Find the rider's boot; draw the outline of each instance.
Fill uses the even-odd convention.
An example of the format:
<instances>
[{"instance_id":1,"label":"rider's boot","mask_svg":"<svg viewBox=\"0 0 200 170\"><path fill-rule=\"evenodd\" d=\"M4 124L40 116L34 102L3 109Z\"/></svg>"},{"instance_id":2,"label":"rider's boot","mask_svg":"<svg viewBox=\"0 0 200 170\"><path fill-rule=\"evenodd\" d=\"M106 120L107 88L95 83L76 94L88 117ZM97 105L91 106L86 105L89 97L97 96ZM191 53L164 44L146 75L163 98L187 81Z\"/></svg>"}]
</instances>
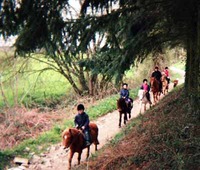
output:
<instances>
[{"instance_id":1,"label":"rider's boot","mask_svg":"<svg viewBox=\"0 0 200 170\"><path fill-rule=\"evenodd\" d=\"M91 144L90 141L90 135L88 131L87 131L84 133L85 135L86 146L89 146Z\"/></svg>"}]
</instances>

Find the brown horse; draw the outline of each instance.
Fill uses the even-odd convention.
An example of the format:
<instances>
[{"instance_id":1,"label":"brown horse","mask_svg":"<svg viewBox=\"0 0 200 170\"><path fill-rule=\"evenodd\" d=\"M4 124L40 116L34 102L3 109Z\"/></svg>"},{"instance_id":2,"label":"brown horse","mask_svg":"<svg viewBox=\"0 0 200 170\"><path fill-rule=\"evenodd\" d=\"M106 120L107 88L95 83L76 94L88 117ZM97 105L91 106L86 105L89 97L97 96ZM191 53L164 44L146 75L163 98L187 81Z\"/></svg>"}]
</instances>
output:
<instances>
[{"instance_id":1,"label":"brown horse","mask_svg":"<svg viewBox=\"0 0 200 170\"><path fill-rule=\"evenodd\" d=\"M83 149L87 148L87 158L89 157L90 147L90 146L85 147L85 142L84 135L82 131L75 128L68 128L70 129L66 129L62 134L62 141L64 148L64 149L69 148L70 148L69 163L69 165L68 169L71 169L71 164L74 153L77 152L78 154L78 164L80 164L81 157L82 151ZM96 152L97 150L97 145L99 144L98 137L98 128L96 124L94 123L90 123L89 125L90 129L92 143L94 143L95 147Z\"/></svg>"},{"instance_id":2,"label":"brown horse","mask_svg":"<svg viewBox=\"0 0 200 170\"><path fill-rule=\"evenodd\" d=\"M165 74L163 74L161 78L162 86L162 91L164 95L167 93L168 93L168 85L169 87L168 83L167 78Z\"/></svg>"},{"instance_id":3,"label":"brown horse","mask_svg":"<svg viewBox=\"0 0 200 170\"><path fill-rule=\"evenodd\" d=\"M160 95L159 81L154 77L152 77L150 78L151 90L153 94L154 103L157 103L159 99Z\"/></svg>"},{"instance_id":4,"label":"brown horse","mask_svg":"<svg viewBox=\"0 0 200 170\"><path fill-rule=\"evenodd\" d=\"M133 99L129 98L129 102L127 103L124 98L121 98L117 100L117 108L119 112L119 127L121 127L122 114L124 114L124 123L125 125L127 120L128 122L127 112L129 115L129 120L131 117L131 111L133 107Z\"/></svg>"},{"instance_id":5,"label":"brown horse","mask_svg":"<svg viewBox=\"0 0 200 170\"><path fill-rule=\"evenodd\" d=\"M174 89L178 84L178 79L177 79L173 81L174 85L173 84Z\"/></svg>"}]
</instances>

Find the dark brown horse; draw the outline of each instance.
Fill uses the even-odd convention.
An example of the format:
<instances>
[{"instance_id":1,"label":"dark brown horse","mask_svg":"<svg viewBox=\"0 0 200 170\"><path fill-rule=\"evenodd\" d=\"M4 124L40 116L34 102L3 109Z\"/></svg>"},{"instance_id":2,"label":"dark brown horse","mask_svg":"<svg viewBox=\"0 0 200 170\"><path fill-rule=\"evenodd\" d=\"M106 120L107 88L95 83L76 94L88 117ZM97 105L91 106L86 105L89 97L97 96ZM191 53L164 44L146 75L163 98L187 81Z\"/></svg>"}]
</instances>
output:
<instances>
[{"instance_id":1,"label":"dark brown horse","mask_svg":"<svg viewBox=\"0 0 200 170\"><path fill-rule=\"evenodd\" d=\"M153 94L154 103L157 103L159 99L160 95L160 83L159 85L160 82L154 77L152 77L150 78L151 90Z\"/></svg>"},{"instance_id":2,"label":"dark brown horse","mask_svg":"<svg viewBox=\"0 0 200 170\"><path fill-rule=\"evenodd\" d=\"M127 114L129 114L129 120L131 117L131 111L133 107L133 99L129 98L129 102L126 102L124 98L121 98L117 100L117 108L119 112L119 127L121 127L122 114L124 114L124 124L126 124L126 122L128 119Z\"/></svg>"},{"instance_id":3,"label":"dark brown horse","mask_svg":"<svg viewBox=\"0 0 200 170\"><path fill-rule=\"evenodd\" d=\"M66 129L62 134L62 141L64 148L64 149L69 148L70 148L69 162L69 166L68 169L71 169L71 164L74 153L77 152L78 154L78 164L80 164L81 157L82 151L83 149L87 148L87 158L89 157L90 147L90 146L85 147L85 142L84 135L82 131L75 128L68 128L70 129ZM95 150L97 150L97 145L99 144L98 137L98 128L96 124L94 123L90 123L89 125L90 129L92 144L93 142L95 146Z\"/></svg>"}]
</instances>

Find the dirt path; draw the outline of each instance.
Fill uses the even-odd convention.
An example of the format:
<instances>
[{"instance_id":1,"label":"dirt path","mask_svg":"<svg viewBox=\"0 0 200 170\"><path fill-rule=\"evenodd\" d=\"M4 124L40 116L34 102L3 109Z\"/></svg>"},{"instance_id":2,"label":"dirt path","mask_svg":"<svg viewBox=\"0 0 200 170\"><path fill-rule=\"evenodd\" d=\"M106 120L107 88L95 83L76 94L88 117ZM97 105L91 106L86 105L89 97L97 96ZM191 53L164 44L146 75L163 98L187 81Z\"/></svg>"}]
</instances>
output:
<instances>
[{"instance_id":1,"label":"dirt path","mask_svg":"<svg viewBox=\"0 0 200 170\"><path fill-rule=\"evenodd\" d=\"M49 148L47 152L42 154L38 156L37 155L33 155L33 159L32 159L28 168L26 169L33 170L60 170L67 169L68 165L68 152L67 152L62 148L61 143L60 144L54 145ZM121 128L118 127L119 115L118 111L114 111L104 116L99 118L95 121L94 122L98 125L99 129L99 139L100 145L98 145L98 149L99 149L103 146L117 134L121 129ZM132 111L132 118L134 118L139 115L139 111L140 109L138 100L135 100L134 103ZM77 154L75 154L72 161L74 167L77 163ZM83 151L81 162L85 161L86 150ZM91 147L91 153L95 153L93 144ZM173 84L170 84L170 89L172 89ZM177 68L175 72L178 72ZM122 128L125 126L123 124ZM183 81L180 82L183 83Z\"/></svg>"},{"instance_id":2,"label":"dirt path","mask_svg":"<svg viewBox=\"0 0 200 170\"><path fill-rule=\"evenodd\" d=\"M39 156L34 155L30 165L28 169L33 170L60 170L67 169L68 165L68 153L62 149L61 144L57 144L57 145L52 146L47 153L42 154ZM100 145L98 145L98 149L99 149L103 146L109 141L119 132L120 132L121 128L118 127L119 118L119 114L117 110L113 112L109 113L104 116L99 118L95 121L94 122L98 125L99 129L99 135L98 140L99 138ZM132 111L132 118L134 118L139 115L139 109L140 109L138 100L135 100L134 103ZM74 165L77 164L77 156L78 154L76 153L73 158L72 164ZM86 150L84 150L81 161L85 161ZM91 153L95 153L93 144L91 147ZM124 125L122 125L123 129Z\"/></svg>"},{"instance_id":3,"label":"dirt path","mask_svg":"<svg viewBox=\"0 0 200 170\"><path fill-rule=\"evenodd\" d=\"M68 152L64 151L60 143L56 145L52 146L47 152L42 154L38 156L34 155L30 165L28 169L31 170L60 170L67 169L68 165ZM98 125L99 129L99 137L98 137L100 144L98 145L98 149L99 149L103 146L109 141L122 129L118 127L119 118L119 114L117 110L116 111L109 113L104 116L99 118L95 121L94 122ZM134 102L134 107L132 110L132 118L136 117L139 113L139 101L137 100L135 101ZM77 156L78 154L76 153L73 158L73 165L77 164ZM81 161L85 161L86 150L84 150ZM91 153L94 153L94 145L91 145ZM123 129L124 125L122 125Z\"/></svg>"}]
</instances>

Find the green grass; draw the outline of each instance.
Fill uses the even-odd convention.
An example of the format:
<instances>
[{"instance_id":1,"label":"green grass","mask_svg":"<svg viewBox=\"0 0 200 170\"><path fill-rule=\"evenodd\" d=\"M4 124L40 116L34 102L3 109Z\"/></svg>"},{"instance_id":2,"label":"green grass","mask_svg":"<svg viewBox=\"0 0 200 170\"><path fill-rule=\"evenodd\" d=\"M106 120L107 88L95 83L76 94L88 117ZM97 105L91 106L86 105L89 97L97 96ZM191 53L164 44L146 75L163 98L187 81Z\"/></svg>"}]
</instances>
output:
<instances>
[{"instance_id":1,"label":"green grass","mask_svg":"<svg viewBox=\"0 0 200 170\"><path fill-rule=\"evenodd\" d=\"M27 61L29 62L27 66L23 69L24 73L18 74L13 77L11 76L14 74L15 70L11 67L8 68L3 71L1 75L2 75L1 80L3 83L3 90L7 100L9 104L9 106L13 106L16 98L20 105L20 103L24 104L25 106L29 106L33 104L40 105L48 105L48 102L54 101L58 101L62 96L66 96L67 92L68 94L71 89L71 85L68 82L65 77L58 73L52 70L47 70L43 72L37 72L34 70L41 70L45 68L48 68L48 65L44 63L39 62L32 59L32 60ZM4 100L1 95L0 98L0 107L6 106L5 105ZM20 58L16 67L20 67L23 61L24 60Z\"/></svg>"},{"instance_id":2,"label":"green grass","mask_svg":"<svg viewBox=\"0 0 200 170\"><path fill-rule=\"evenodd\" d=\"M172 65L175 67L182 70L185 70L185 61L180 61L174 64Z\"/></svg>"}]
</instances>

